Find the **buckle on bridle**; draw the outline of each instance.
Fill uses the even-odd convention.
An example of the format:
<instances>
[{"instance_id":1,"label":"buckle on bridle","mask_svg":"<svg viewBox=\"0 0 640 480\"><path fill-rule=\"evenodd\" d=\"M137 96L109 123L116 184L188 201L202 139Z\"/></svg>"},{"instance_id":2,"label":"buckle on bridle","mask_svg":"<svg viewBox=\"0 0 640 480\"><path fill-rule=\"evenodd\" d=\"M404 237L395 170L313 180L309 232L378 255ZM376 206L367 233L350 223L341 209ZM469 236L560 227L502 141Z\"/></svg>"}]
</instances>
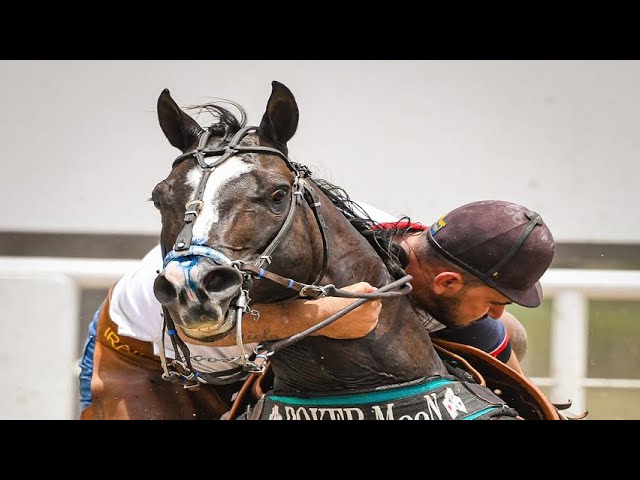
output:
<instances>
[{"instance_id":1,"label":"buckle on bridle","mask_svg":"<svg viewBox=\"0 0 640 480\"><path fill-rule=\"evenodd\" d=\"M325 286L311 285L304 285L299 292L299 296L305 296L315 300L316 299L325 297L327 295L327 291Z\"/></svg>"},{"instance_id":2,"label":"buckle on bridle","mask_svg":"<svg viewBox=\"0 0 640 480\"><path fill-rule=\"evenodd\" d=\"M264 349L263 345L261 344L254 347L255 359L252 361L247 361L245 365L245 371L252 373L258 373L262 374L264 373L269 360L269 357L273 355L274 351L266 351L263 353L257 353L262 349Z\"/></svg>"},{"instance_id":3,"label":"buckle on bridle","mask_svg":"<svg viewBox=\"0 0 640 480\"><path fill-rule=\"evenodd\" d=\"M181 383L181 378L183 378L183 375L182 375L176 371L167 371L169 372L162 373L162 379L168 381L172 383L177 384Z\"/></svg>"},{"instance_id":4,"label":"buckle on bridle","mask_svg":"<svg viewBox=\"0 0 640 480\"><path fill-rule=\"evenodd\" d=\"M191 214L195 215L197 217L202 209L203 205L204 207L204 202L201 200L199 200L195 199L197 200L192 200L186 203L185 206L185 216ZM190 208L192 204L195 208L191 209Z\"/></svg>"}]
</instances>

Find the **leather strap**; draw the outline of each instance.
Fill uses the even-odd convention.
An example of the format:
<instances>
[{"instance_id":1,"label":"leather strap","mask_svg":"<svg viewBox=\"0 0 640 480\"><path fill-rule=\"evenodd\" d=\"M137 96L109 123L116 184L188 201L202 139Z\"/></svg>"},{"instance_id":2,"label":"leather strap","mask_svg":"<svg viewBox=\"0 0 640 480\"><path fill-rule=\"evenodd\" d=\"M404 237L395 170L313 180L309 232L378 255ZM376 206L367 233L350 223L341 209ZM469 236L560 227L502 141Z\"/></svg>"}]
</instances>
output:
<instances>
[{"instance_id":1,"label":"leather strap","mask_svg":"<svg viewBox=\"0 0 640 480\"><path fill-rule=\"evenodd\" d=\"M483 386L486 386L486 382L484 378L467 360L460 356L448 350L441 346L434 343L434 347L441 357L444 356L454 360L463 366L466 372L470 374L477 383Z\"/></svg>"}]
</instances>

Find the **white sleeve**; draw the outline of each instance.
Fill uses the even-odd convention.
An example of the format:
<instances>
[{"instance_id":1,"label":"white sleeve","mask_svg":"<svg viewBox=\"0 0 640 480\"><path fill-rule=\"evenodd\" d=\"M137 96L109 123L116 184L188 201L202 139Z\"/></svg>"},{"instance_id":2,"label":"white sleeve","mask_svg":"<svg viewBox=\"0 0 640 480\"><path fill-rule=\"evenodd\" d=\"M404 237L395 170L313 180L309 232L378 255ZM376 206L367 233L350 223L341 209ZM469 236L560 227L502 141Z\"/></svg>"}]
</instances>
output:
<instances>
[{"instance_id":1,"label":"white sleeve","mask_svg":"<svg viewBox=\"0 0 640 480\"><path fill-rule=\"evenodd\" d=\"M378 223L389 222L398 222L399 218L386 212L360 201L354 200L369 216L373 220Z\"/></svg>"},{"instance_id":2,"label":"white sleeve","mask_svg":"<svg viewBox=\"0 0 640 480\"><path fill-rule=\"evenodd\" d=\"M151 250L140 262L136 268L123 276L117 283L112 292L109 314L112 320L118 325L118 331L123 335L144 341L153 342L159 340L162 330L161 305L155 297L153 291L154 280L157 276L157 271L162 269L162 257L160 244Z\"/></svg>"}]
</instances>

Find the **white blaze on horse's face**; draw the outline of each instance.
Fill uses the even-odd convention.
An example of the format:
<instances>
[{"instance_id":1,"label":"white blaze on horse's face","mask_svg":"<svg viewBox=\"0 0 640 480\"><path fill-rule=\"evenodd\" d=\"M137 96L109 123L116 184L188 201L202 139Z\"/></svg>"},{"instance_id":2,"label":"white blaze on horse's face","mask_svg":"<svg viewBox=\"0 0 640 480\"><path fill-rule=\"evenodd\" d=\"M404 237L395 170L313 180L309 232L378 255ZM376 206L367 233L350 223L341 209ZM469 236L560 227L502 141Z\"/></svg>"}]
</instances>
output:
<instances>
[{"instance_id":1,"label":"white blaze on horse's face","mask_svg":"<svg viewBox=\"0 0 640 480\"><path fill-rule=\"evenodd\" d=\"M226 185L254 169L253 165L243 161L240 157L234 156L229 158L220 165L213 171L208 180L203 195L202 200L204 204L200 213L193 226L193 237L192 242L195 244L206 244L208 239L208 234L214 223L218 222L220 218L220 213L219 209L220 199L219 192ZM194 198L196 190L204 173L201 168L196 166L186 175L186 185L191 188L193 192L189 198Z\"/></svg>"}]
</instances>

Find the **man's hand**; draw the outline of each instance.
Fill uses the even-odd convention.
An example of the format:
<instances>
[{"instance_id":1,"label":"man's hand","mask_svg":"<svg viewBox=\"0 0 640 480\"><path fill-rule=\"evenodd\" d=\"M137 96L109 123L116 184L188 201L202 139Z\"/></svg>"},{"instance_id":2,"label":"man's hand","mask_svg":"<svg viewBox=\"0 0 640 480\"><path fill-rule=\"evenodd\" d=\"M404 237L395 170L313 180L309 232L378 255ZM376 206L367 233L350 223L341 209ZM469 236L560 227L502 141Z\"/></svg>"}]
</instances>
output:
<instances>
[{"instance_id":1,"label":"man's hand","mask_svg":"<svg viewBox=\"0 0 640 480\"><path fill-rule=\"evenodd\" d=\"M364 337L376 327L381 309L381 299L370 300L323 328L314 333L314 335L320 335L338 339L350 339ZM325 312L325 319L357 300L335 297L325 297L314 301L322 304L322 311ZM341 288L344 290L357 293L371 293L378 290L365 281ZM319 322L324 319L318 319Z\"/></svg>"}]
</instances>

